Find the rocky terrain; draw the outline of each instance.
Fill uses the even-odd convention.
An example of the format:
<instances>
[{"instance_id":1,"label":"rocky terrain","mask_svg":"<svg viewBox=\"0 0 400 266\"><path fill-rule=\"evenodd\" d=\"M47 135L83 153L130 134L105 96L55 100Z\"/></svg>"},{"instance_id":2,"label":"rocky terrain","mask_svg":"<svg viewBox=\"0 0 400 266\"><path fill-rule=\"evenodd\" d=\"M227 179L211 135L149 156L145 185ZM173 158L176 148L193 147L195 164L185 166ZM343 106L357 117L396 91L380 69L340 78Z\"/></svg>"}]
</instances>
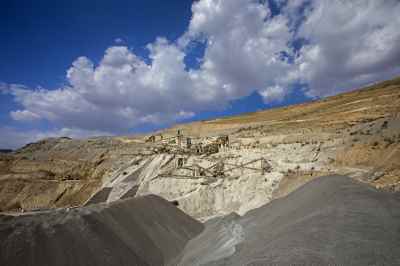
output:
<instances>
[{"instance_id":1,"label":"rocky terrain","mask_svg":"<svg viewBox=\"0 0 400 266\"><path fill-rule=\"evenodd\" d=\"M72 209L55 210L21 214L17 217L0 215L0 265L26 266L99 265L177 266L224 265L234 266L259 265L400 265L400 193L385 192L344 176L327 176L315 179L287 196L250 211L243 216L233 213L229 215L208 220L204 225L182 212L171 203L156 196L144 196Z\"/></svg>"},{"instance_id":2,"label":"rocky terrain","mask_svg":"<svg viewBox=\"0 0 400 266\"><path fill-rule=\"evenodd\" d=\"M152 194L158 195L172 202L189 215L202 221L235 212L241 215L287 194L316 177L332 174L346 175L379 189L392 192L400 190L400 77L358 90L307 103L207 121L201 121L180 125L152 134L137 136L101 137L84 140L75 140L67 138L48 139L33 143L11 153L0 153L0 211L14 215L25 212L56 208L73 207Z\"/></svg>"}]
</instances>

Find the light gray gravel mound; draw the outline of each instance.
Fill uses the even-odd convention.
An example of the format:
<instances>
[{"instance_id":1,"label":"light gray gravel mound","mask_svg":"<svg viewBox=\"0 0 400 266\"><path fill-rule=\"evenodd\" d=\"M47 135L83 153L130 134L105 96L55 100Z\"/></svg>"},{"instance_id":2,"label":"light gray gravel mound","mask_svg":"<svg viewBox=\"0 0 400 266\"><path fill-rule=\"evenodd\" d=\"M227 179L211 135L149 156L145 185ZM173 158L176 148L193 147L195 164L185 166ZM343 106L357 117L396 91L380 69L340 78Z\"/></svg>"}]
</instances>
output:
<instances>
[{"instance_id":1,"label":"light gray gravel mound","mask_svg":"<svg viewBox=\"0 0 400 266\"><path fill-rule=\"evenodd\" d=\"M44 213L26 215L17 217L5 216L0 216L0 266L73 266L94 265L98 266L115 265L125 265L156 266L165 265L179 254L183 249L188 240L200 233L203 229L203 225L182 212L172 204L161 198L153 195L137 198L124 200L109 204L94 205L82 208L68 210L61 210Z\"/></svg>"},{"instance_id":2,"label":"light gray gravel mound","mask_svg":"<svg viewBox=\"0 0 400 266\"><path fill-rule=\"evenodd\" d=\"M400 195L380 191L343 176L327 176L312 181L284 198L272 202L260 208L251 211L242 217L237 218L233 221L242 228L243 238L236 246L233 254L214 260L215 255L206 248L216 237L222 238L220 228L214 229L215 224L208 225L202 234L190 241L181 257L181 264L186 266L185 261L195 261L194 265L227 265L231 266L256 265L373 265L400 265ZM197 248L188 250L189 246ZM198 251L197 255L192 251ZM215 230L214 234L210 229Z\"/></svg>"}]
</instances>

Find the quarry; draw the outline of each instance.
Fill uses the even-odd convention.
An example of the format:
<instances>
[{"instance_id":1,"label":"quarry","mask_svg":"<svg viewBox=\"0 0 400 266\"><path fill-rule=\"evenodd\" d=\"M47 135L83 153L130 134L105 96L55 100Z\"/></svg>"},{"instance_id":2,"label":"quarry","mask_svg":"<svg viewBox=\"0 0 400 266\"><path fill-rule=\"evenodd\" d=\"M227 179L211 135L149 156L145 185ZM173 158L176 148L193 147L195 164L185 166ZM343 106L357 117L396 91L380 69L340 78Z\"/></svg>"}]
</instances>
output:
<instances>
[{"instance_id":1,"label":"quarry","mask_svg":"<svg viewBox=\"0 0 400 266\"><path fill-rule=\"evenodd\" d=\"M212 0L94 1L14 0L0 3L0 266L400 266L400 0Z\"/></svg>"},{"instance_id":2,"label":"quarry","mask_svg":"<svg viewBox=\"0 0 400 266\"><path fill-rule=\"evenodd\" d=\"M267 219L263 210L270 208L270 214L274 215L276 207L293 197L295 202L302 197L300 191L315 193L306 183L324 187L329 194L331 189L346 199L348 186L360 193L392 198L389 213L398 207L398 193L400 186L400 79L397 78L354 91L306 103L236 116L176 125L170 128L149 134L129 136L101 137L79 140L67 138L51 138L27 145L15 151L0 152L0 205L4 242L2 258L17 259L7 250L20 240L12 231L18 229L27 234L25 223L37 223L36 219L49 219L48 226L57 232L57 224L71 224L71 230L79 230L92 223L108 224L111 216L116 218L111 223L125 223L114 207L129 216L128 202L140 202L137 210L152 221L160 215L166 219L186 219L187 230L179 231L179 243L174 251L161 249L161 255L155 259L133 248L138 265L250 265L251 260L245 259L256 255L244 246L237 251L234 247L240 243L258 244L257 232L268 230L264 228L252 229L250 220ZM157 213L159 204L173 208L174 218L155 213L147 217L143 201L153 202ZM399 213L391 217L390 227L385 227L385 234L399 229ZM152 236L148 246L160 248L159 241ZM300 235L275 244L283 245L304 237ZM318 181L323 176L335 176L340 181L328 181ZM270 249L272 258L284 257L284 253ZM205 246L204 242L220 243L224 248ZM314 263L330 263L316 255ZM365 265L374 259L357 261L354 265ZM337 214L326 211L326 220ZM387 247L400 246L394 239ZM51 243L51 237L43 235L45 243ZM93 215L97 217L89 223L84 222ZM172 223L165 230L177 230ZM266 252L253 246L253 252ZM252 265L268 265L261 263L254 261ZM291 207L281 207L290 213ZM390 261L400 261L398 255ZM272 220L269 228L276 228ZM96 265L107 265L98 260ZM373 201L372 206L383 202ZM115 262L109 265L126 265ZM8 230L7 223L15 229ZM94 249L103 248L95 244ZM247 239L243 234L252 236ZM373 208L366 204L371 212ZM130 243L128 239L121 242Z\"/></svg>"},{"instance_id":3,"label":"quarry","mask_svg":"<svg viewBox=\"0 0 400 266\"><path fill-rule=\"evenodd\" d=\"M400 105L399 78L356 91L331 97L318 101L238 116L179 125L150 135L110 137L101 137L84 140L75 140L67 138L49 139L28 145L12 153L0 153L0 206L2 212L16 212L65 207L75 207L98 202L111 202L128 197L155 194L177 203L180 208L190 215L202 220L235 212L242 214L287 194L315 177L335 173L349 176L383 190L396 191L400 188L399 177Z\"/></svg>"}]
</instances>

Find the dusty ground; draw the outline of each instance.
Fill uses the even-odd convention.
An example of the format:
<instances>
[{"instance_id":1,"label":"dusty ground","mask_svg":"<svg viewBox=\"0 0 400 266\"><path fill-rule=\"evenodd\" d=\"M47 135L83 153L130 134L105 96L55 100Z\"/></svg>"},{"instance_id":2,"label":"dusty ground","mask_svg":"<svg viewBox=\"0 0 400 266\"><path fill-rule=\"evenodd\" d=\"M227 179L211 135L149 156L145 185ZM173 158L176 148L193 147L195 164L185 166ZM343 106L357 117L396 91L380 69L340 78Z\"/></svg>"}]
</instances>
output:
<instances>
[{"instance_id":1,"label":"dusty ground","mask_svg":"<svg viewBox=\"0 0 400 266\"><path fill-rule=\"evenodd\" d=\"M21 211L82 205L97 193L101 193L103 200L111 202L130 195L158 194L170 200L176 200L182 210L199 219L207 219L234 211L243 214L268 202L274 198L283 196L317 176L328 174L345 174L383 190L396 191L400 189L400 78L358 90L308 103L208 121L197 122L176 126L160 132L166 137L175 135L179 128L185 136L197 137L202 141L207 141L208 137L229 134L230 146L212 155L180 154L164 146L145 142L146 136L99 137L86 140L73 140L66 138L50 139L29 145L15 152L0 155L0 211ZM263 173L248 169L231 171L225 175L214 178L177 178L183 175L191 175L190 171L176 168L177 160L184 156L186 168L197 164L203 167L209 167L222 160L226 163L224 170L230 168L229 164L238 165L260 158L265 158L272 166L271 171ZM261 167L255 163L248 166L254 168Z\"/></svg>"}]
</instances>

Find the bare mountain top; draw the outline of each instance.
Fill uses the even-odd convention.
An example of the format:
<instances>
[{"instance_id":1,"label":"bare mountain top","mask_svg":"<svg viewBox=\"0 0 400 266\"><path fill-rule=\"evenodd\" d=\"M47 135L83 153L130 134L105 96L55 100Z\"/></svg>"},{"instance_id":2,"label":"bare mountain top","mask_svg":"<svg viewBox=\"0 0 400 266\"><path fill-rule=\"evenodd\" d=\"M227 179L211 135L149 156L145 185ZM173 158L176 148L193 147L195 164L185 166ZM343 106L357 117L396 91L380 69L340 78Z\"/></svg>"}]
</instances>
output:
<instances>
[{"instance_id":1,"label":"bare mountain top","mask_svg":"<svg viewBox=\"0 0 400 266\"><path fill-rule=\"evenodd\" d=\"M207 135L211 132L218 133L221 131L238 129L248 125L262 125L263 127L270 128L271 131L292 129L294 127L299 127L303 128L312 127L328 127L345 126L349 123L357 123L363 120L374 120L378 118L386 117L391 114L400 112L400 77L395 79L383 82L350 92L328 97L321 100L279 108L269 109L252 113L206 121L197 122L180 125L166 131L174 134L177 128L181 128L193 134L202 134Z\"/></svg>"}]
</instances>

